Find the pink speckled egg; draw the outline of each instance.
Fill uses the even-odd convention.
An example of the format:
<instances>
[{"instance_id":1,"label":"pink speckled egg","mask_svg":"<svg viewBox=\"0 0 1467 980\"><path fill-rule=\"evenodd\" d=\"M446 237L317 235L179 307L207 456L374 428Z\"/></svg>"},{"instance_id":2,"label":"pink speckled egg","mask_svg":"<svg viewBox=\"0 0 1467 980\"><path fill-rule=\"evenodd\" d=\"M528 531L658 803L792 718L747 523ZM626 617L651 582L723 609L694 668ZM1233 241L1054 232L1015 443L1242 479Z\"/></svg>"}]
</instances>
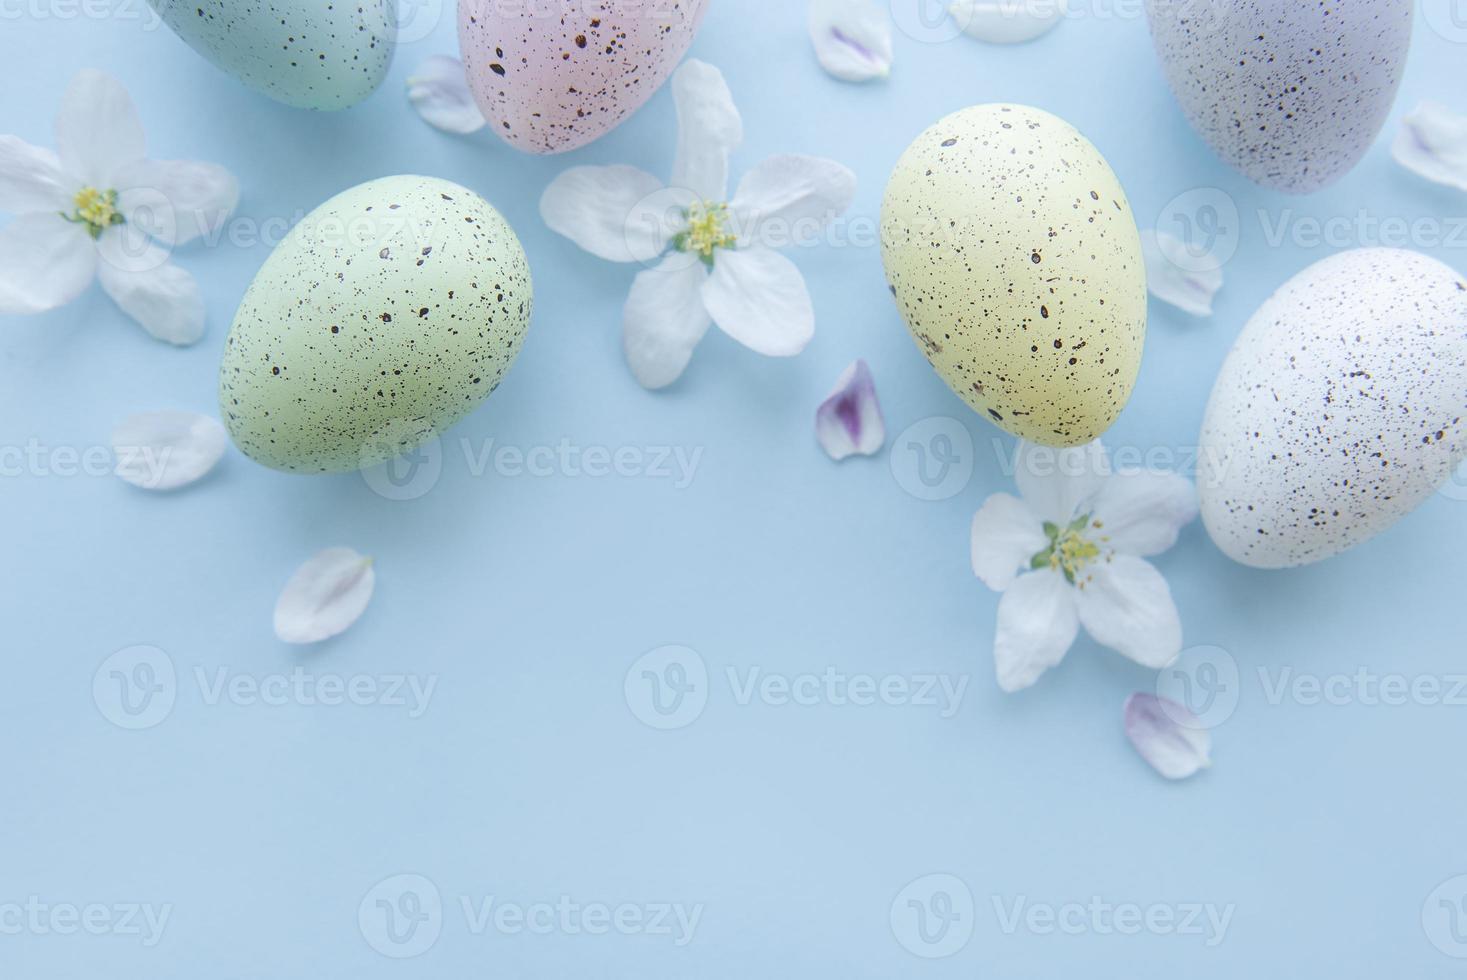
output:
<instances>
[{"instance_id":1,"label":"pink speckled egg","mask_svg":"<svg viewBox=\"0 0 1467 980\"><path fill-rule=\"evenodd\" d=\"M460 0L458 37L470 87L489 127L518 149L534 153L557 153L578 149L610 131L648 100L681 61L705 15L710 0Z\"/></svg>"}]
</instances>

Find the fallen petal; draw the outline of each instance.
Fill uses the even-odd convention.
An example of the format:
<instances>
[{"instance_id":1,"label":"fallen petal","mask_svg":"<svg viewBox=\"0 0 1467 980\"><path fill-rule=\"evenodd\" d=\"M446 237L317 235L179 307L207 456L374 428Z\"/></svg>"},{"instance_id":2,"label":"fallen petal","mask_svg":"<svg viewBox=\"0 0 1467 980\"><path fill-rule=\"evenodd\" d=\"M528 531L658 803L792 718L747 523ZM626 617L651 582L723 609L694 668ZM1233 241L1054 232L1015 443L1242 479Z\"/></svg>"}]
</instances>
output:
<instances>
[{"instance_id":1,"label":"fallen petal","mask_svg":"<svg viewBox=\"0 0 1467 980\"><path fill-rule=\"evenodd\" d=\"M864 359L858 359L846 369L829 397L818 409L816 417L816 433L821 446L832 459L838 461L854 455L876 455L885 441L885 426L871 371Z\"/></svg>"},{"instance_id":2,"label":"fallen petal","mask_svg":"<svg viewBox=\"0 0 1467 980\"><path fill-rule=\"evenodd\" d=\"M1393 155L1397 162L1428 180L1467 191L1467 117L1456 113L1437 103L1425 101L1405 116L1392 149Z\"/></svg>"},{"instance_id":3,"label":"fallen petal","mask_svg":"<svg viewBox=\"0 0 1467 980\"><path fill-rule=\"evenodd\" d=\"M1140 755L1165 778L1175 780L1185 779L1210 766L1211 736L1194 714L1186 707L1176 702L1145 693L1136 693L1127 699L1124 709L1124 725L1127 736Z\"/></svg>"},{"instance_id":4,"label":"fallen petal","mask_svg":"<svg viewBox=\"0 0 1467 980\"><path fill-rule=\"evenodd\" d=\"M126 482L143 489L164 491L176 489L195 482L209 473L222 458L228 443L227 431L217 419L195 413L180 411L158 411L131 416L114 429L112 436L116 475Z\"/></svg>"},{"instance_id":5,"label":"fallen petal","mask_svg":"<svg viewBox=\"0 0 1467 980\"><path fill-rule=\"evenodd\" d=\"M468 85L462 61L443 55L434 55L425 60L407 80L408 97L422 118L431 125L443 131L458 134L468 134L485 127L486 121L474 100Z\"/></svg>"},{"instance_id":6,"label":"fallen petal","mask_svg":"<svg viewBox=\"0 0 1467 980\"><path fill-rule=\"evenodd\" d=\"M890 21L885 11L867 0L814 0L810 7L809 30L819 64L832 76L843 81L859 82L888 77L893 60L892 33Z\"/></svg>"},{"instance_id":7,"label":"fallen petal","mask_svg":"<svg viewBox=\"0 0 1467 980\"><path fill-rule=\"evenodd\" d=\"M1021 43L1036 39L1053 29L1068 13L1067 0L955 0L949 6L949 11L963 32L980 40L992 43Z\"/></svg>"},{"instance_id":8,"label":"fallen petal","mask_svg":"<svg viewBox=\"0 0 1467 980\"><path fill-rule=\"evenodd\" d=\"M1222 267L1210 253L1200 252L1166 232L1148 230L1140 233L1148 287L1157 298L1195 316L1209 316L1213 313L1212 300L1223 283Z\"/></svg>"},{"instance_id":9,"label":"fallen petal","mask_svg":"<svg viewBox=\"0 0 1467 980\"><path fill-rule=\"evenodd\" d=\"M348 548L334 547L323 550L304 564L288 582L277 603L274 615L274 627L277 637L284 642L295 644L317 643L342 633L360 618L370 601L376 583L372 560Z\"/></svg>"}]
</instances>

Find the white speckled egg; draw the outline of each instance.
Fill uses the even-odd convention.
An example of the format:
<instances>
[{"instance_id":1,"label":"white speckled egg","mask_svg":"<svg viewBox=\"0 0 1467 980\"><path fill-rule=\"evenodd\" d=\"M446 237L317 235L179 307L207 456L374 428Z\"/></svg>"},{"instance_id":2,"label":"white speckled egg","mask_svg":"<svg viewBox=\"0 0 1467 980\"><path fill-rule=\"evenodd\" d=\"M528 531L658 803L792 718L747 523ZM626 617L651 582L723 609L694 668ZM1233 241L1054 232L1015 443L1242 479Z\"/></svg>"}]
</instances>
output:
<instances>
[{"instance_id":1,"label":"white speckled egg","mask_svg":"<svg viewBox=\"0 0 1467 980\"><path fill-rule=\"evenodd\" d=\"M521 349L531 315L532 285L525 254L513 230L493 207L470 190L437 178L395 175L359 185L327 201L298 224L271 254L243 298L228 338L220 375L221 413L237 446L256 461L279 470L316 473L349 471L384 461L442 431L476 408L498 385Z\"/></svg>"},{"instance_id":2,"label":"white speckled egg","mask_svg":"<svg viewBox=\"0 0 1467 980\"><path fill-rule=\"evenodd\" d=\"M559 153L579 148L606 134L647 101L668 78L689 47L707 11L709 0L588 0L582 3L506 2L502 0L461 0L459 7L459 43L471 91L490 128L518 149L534 153Z\"/></svg>"},{"instance_id":3,"label":"white speckled egg","mask_svg":"<svg viewBox=\"0 0 1467 980\"><path fill-rule=\"evenodd\" d=\"M1068 123L1039 109L1016 105L981 105L951 114L919 136L899 160L887 187L881 213L881 245L887 280L910 331L943 380L976 410L1006 430L1034 442L1057 447L1086 444L1109 428L1129 399L1140 365L1147 323L1147 294L1140 240L1124 190L1098 149Z\"/></svg>"},{"instance_id":4,"label":"white speckled egg","mask_svg":"<svg viewBox=\"0 0 1467 980\"><path fill-rule=\"evenodd\" d=\"M1284 284L1254 315L1240 335L1214 387L1202 430L1199 478L1202 516L1212 538L1227 555L1246 565L1263 568L1293 567L1329 558L1385 530L1431 495L1467 456L1467 287L1462 276L1434 259L1411 251L1373 248L1347 251L1315 264Z\"/></svg>"},{"instance_id":5,"label":"white speckled egg","mask_svg":"<svg viewBox=\"0 0 1467 980\"><path fill-rule=\"evenodd\" d=\"M1224 161L1260 185L1292 193L1309 193L1333 183L1356 165L1380 131L1394 102L1410 40L1415 0L1234 0L1225 3L1147 0L1153 40L1171 88L1190 123Z\"/></svg>"}]
</instances>

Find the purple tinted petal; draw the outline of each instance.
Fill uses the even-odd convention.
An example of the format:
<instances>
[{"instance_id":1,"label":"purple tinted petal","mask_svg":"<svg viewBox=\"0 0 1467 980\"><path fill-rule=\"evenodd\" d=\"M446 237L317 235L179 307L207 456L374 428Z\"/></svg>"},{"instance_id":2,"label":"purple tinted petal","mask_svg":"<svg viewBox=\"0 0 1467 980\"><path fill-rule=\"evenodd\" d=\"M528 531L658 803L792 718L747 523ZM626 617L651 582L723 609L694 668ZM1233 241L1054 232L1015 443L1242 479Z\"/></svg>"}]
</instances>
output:
<instances>
[{"instance_id":1,"label":"purple tinted petal","mask_svg":"<svg viewBox=\"0 0 1467 980\"><path fill-rule=\"evenodd\" d=\"M881 449L885 439L885 425L874 385L874 379L867 363L859 358L842 375L832 393L818 409L816 419L816 433L821 446L831 458L838 461L854 455L873 455Z\"/></svg>"},{"instance_id":2,"label":"purple tinted petal","mask_svg":"<svg viewBox=\"0 0 1467 980\"><path fill-rule=\"evenodd\" d=\"M1136 693L1126 700L1124 711L1125 733L1139 754L1162 776L1175 780L1184 779L1211 765L1210 755L1211 738L1199 719L1187 707L1171 700L1144 693Z\"/></svg>"}]
</instances>

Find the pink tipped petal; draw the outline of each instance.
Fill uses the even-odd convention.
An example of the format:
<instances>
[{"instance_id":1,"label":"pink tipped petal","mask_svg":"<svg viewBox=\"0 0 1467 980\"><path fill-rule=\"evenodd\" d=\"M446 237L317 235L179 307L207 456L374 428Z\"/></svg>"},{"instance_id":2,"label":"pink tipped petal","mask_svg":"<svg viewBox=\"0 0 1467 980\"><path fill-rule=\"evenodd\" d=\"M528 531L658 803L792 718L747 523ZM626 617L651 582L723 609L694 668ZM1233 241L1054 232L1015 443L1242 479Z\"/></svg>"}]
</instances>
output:
<instances>
[{"instance_id":1,"label":"pink tipped petal","mask_svg":"<svg viewBox=\"0 0 1467 980\"><path fill-rule=\"evenodd\" d=\"M1128 555L1116 554L1086 567L1080 572L1076 594L1080 622L1096 641L1149 668L1162 669L1175 662L1181 651L1182 631L1179 615L1166 581L1154 567L1142 559Z\"/></svg>"},{"instance_id":2,"label":"pink tipped petal","mask_svg":"<svg viewBox=\"0 0 1467 980\"><path fill-rule=\"evenodd\" d=\"M814 0L811 5L808 25L811 38L819 63L827 73L842 81L859 82L888 77L893 60L892 27L887 11L868 0Z\"/></svg>"},{"instance_id":3,"label":"pink tipped petal","mask_svg":"<svg viewBox=\"0 0 1467 980\"><path fill-rule=\"evenodd\" d=\"M864 360L858 359L843 372L834 390L817 411L816 420L817 437L822 447L833 460L839 461L854 455L876 455L885 441L885 425L870 369Z\"/></svg>"},{"instance_id":4,"label":"pink tipped petal","mask_svg":"<svg viewBox=\"0 0 1467 980\"><path fill-rule=\"evenodd\" d=\"M971 544L972 567L978 578L992 590L1002 592L1011 586L1021 571L1028 568L1033 557L1047 547L1047 540L1039 520L1022 501L1012 495L1000 493L990 496L975 515L972 523Z\"/></svg>"},{"instance_id":5,"label":"pink tipped petal","mask_svg":"<svg viewBox=\"0 0 1467 980\"><path fill-rule=\"evenodd\" d=\"M1164 553L1176 543L1180 531L1198 516L1198 497L1192 481L1176 473L1146 470L1117 471L1105 484L1095 499L1092 517L1103 525L1096 533L1105 536L1107 546L1123 553L1145 557Z\"/></svg>"},{"instance_id":6,"label":"pink tipped petal","mask_svg":"<svg viewBox=\"0 0 1467 980\"><path fill-rule=\"evenodd\" d=\"M664 192L660 180L634 167L617 165L574 167L556 177L541 196L540 213L549 228L600 258L617 262L648 262L658 257L666 249L670 234L668 211L675 210L676 200Z\"/></svg>"},{"instance_id":7,"label":"pink tipped petal","mask_svg":"<svg viewBox=\"0 0 1467 980\"><path fill-rule=\"evenodd\" d=\"M1040 520L1062 525L1067 524L1089 506L1101 489L1110 473L1109 460L1101 443L1097 441L1081 447L1056 449L1020 441L1016 455L1016 483L1025 502Z\"/></svg>"},{"instance_id":8,"label":"pink tipped petal","mask_svg":"<svg viewBox=\"0 0 1467 980\"><path fill-rule=\"evenodd\" d=\"M425 60L407 80L408 98L424 121L442 131L460 135L472 133L484 127L486 122L473 97L468 85L464 67L460 60L442 55L434 55Z\"/></svg>"},{"instance_id":9,"label":"pink tipped petal","mask_svg":"<svg viewBox=\"0 0 1467 980\"><path fill-rule=\"evenodd\" d=\"M123 168L145 158L145 137L139 116L127 91L118 80L95 69L83 69L73 79L64 94L56 122L56 142L61 166L66 172L99 189L115 188L115 175Z\"/></svg>"},{"instance_id":10,"label":"pink tipped petal","mask_svg":"<svg viewBox=\"0 0 1467 980\"><path fill-rule=\"evenodd\" d=\"M359 619L369 603L375 587L375 575L372 560L348 548L327 548L312 558L295 573L280 596L274 614L274 627L277 637L284 642L295 644L317 643L342 633Z\"/></svg>"},{"instance_id":11,"label":"pink tipped petal","mask_svg":"<svg viewBox=\"0 0 1467 980\"><path fill-rule=\"evenodd\" d=\"M12 135L0 135L0 212L23 214L39 212L67 212L73 208L73 195L80 189L75 180L62 173L58 157L51 150L34 146Z\"/></svg>"},{"instance_id":12,"label":"pink tipped petal","mask_svg":"<svg viewBox=\"0 0 1467 980\"><path fill-rule=\"evenodd\" d=\"M1138 753L1163 777L1173 780L1185 779L1210 766L1211 737L1193 713L1184 705L1146 693L1137 693L1128 698L1124 707L1124 725L1126 734Z\"/></svg>"},{"instance_id":13,"label":"pink tipped petal","mask_svg":"<svg viewBox=\"0 0 1467 980\"><path fill-rule=\"evenodd\" d=\"M743 141L743 123L723 75L715 66L691 58L674 73L672 83L679 133L671 186L677 189L690 191L704 202L716 203L726 201L730 152Z\"/></svg>"},{"instance_id":14,"label":"pink tipped petal","mask_svg":"<svg viewBox=\"0 0 1467 980\"><path fill-rule=\"evenodd\" d=\"M33 314L55 309L72 301L92 282L97 270L97 249L81 225L68 222L57 214L33 213L17 217L0 229L0 314Z\"/></svg>"},{"instance_id":15,"label":"pink tipped petal","mask_svg":"<svg viewBox=\"0 0 1467 980\"><path fill-rule=\"evenodd\" d=\"M764 161L741 180L730 208L741 244L761 243L777 249L799 244L811 238L849 208L856 192L857 180L853 172L840 163L827 159L797 155L780 155Z\"/></svg>"},{"instance_id":16,"label":"pink tipped petal","mask_svg":"<svg viewBox=\"0 0 1467 980\"><path fill-rule=\"evenodd\" d=\"M1148 289L1153 296L1194 316L1205 317L1213 314L1213 298L1223 284L1221 264L1209 254L1195 254L1185 243L1168 233L1156 231L1142 231L1141 237Z\"/></svg>"},{"instance_id":17,"label":"pink tipped petal","mask_svg":"<svg viewBox=\"0 0 1467 980\"><path fill-rule=\"evenodd\" d=\"M650 390L673 384L685 370L697 345L704 337L712 322L702 302L701 288L708 274L702 263L686 254L674 253L657 266L639 273L634 280L624 311L623 323L624 347L628 364L639 383Z\"/></svg>"},{"instance_id":18,"label":"pink tipped petal","mask_svg":"<svg viewBox=\"0 0 1467 980\"><path fill-rule=\"evenodd\" d=\"M803 351L813 337L815 325L813 306L803 278L794 262L767 248L756 246L749 249L716 251L714 270L702 287L704 304L716 324L738 342L765 356L794 356Z\"/></svg>"},{"instance_id":19,"label":"pink tipped petal","mask_svg":"<svg viewBox=\"0 0 1467 980\"><path fill-rule=\"evenodd\" d=\"M1458 114L1435 102L1424 102L1405 116L1391 151L1397 162L1425 179L1467 192L1467 115Z\"/></svg>"},{"instance_id":20,"label":"pink tipped petal","mask_svg":"<svg viewBox=\"0 0 1467 980\"><path fill-rule=\"evenodd\" d=\"M1077 636L1079 623L1073 589L1058 571L1044 570L1021 574L1003 594L998 605L994 653L998 684L1003 691L1010 693L1029 687L1047 670L1061 662Z\"/></svg>"},{"instance_id":21,"label":"pink tipped petal","mask_svg":"<svg viewBox=\"0 0 1467 980\"><path fill-rule=\"evenodd\" d=\"M126 482L146 490L167 491L177 489L200 480L214 468L223 456L228 443L228 435L222 424L214 418L190 412L160 411L131 416L115 428L112 437L116 475Z\"/></svg>"}]
</instances>

